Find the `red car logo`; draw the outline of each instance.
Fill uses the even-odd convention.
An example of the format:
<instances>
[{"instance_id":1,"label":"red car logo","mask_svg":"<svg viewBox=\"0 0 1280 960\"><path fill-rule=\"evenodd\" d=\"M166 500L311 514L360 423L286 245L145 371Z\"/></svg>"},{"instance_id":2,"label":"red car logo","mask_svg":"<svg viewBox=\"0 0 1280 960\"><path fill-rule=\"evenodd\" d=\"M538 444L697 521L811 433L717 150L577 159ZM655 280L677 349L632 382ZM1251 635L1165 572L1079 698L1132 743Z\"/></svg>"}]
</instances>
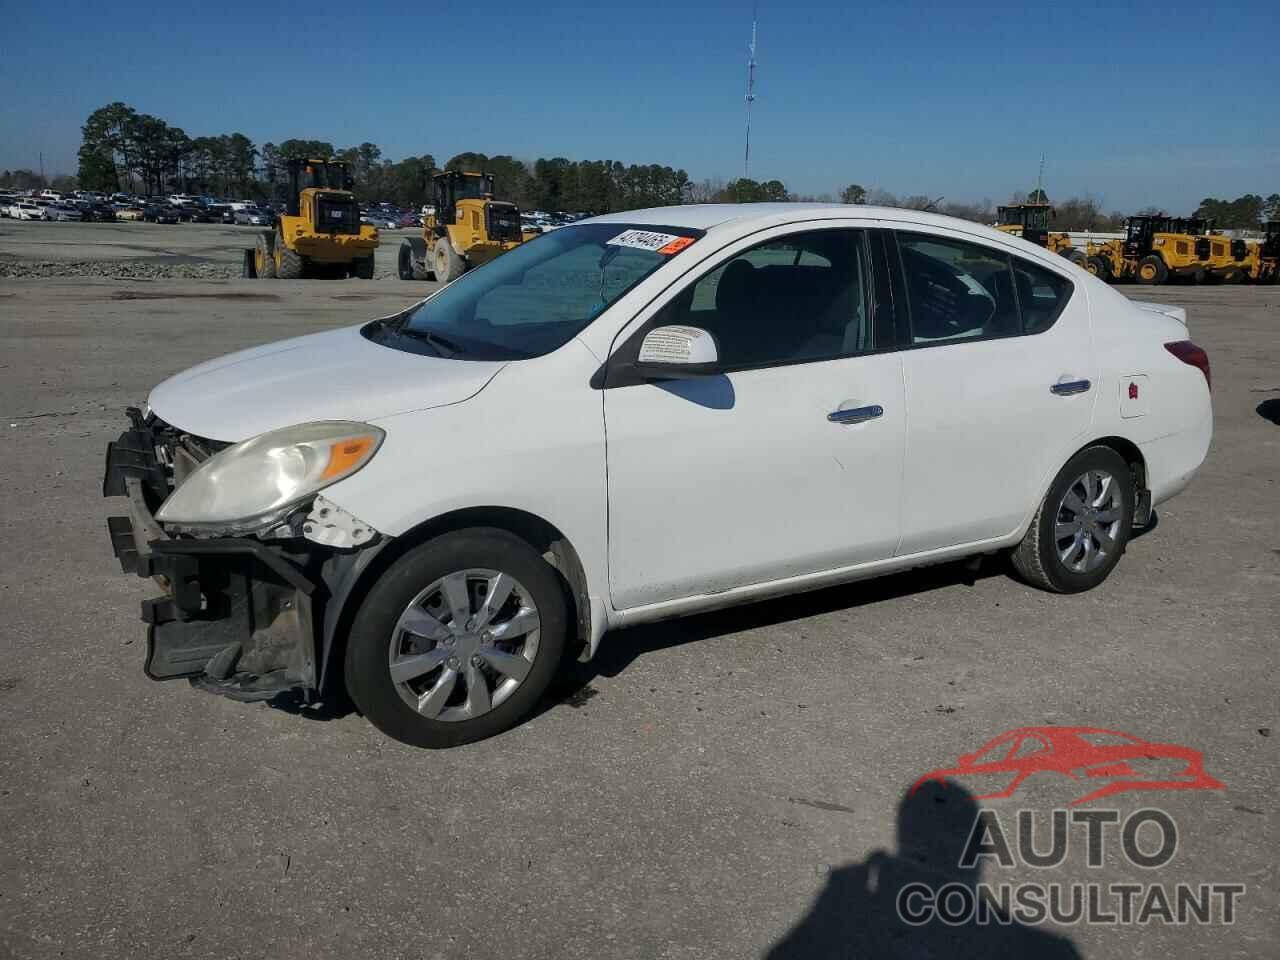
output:
<instances>
[{"instance_id":1,"label":"red car logo","mask_svg":"<svg viewBox=\"0 0 1280 960\"><path fill-rule=\"evenodd\" d=\"M1152 742L1118 731L1088 727L1047 726L1018 728L999 735L974 752L960 756L954 767L937 769L919 778L911 789L911 794L928 782L974 776L1009 774L1011 779L1003 789L976 797L980 800L1011 797L1023 782L1036 773L1055 773L1087 785L1105 779L1104 784L1070 802L1071 807L1127 791L1158 790L1225 789L1224 784L1204 771L1202 752L1178 745Z\"/></svg>"}]
</instances>

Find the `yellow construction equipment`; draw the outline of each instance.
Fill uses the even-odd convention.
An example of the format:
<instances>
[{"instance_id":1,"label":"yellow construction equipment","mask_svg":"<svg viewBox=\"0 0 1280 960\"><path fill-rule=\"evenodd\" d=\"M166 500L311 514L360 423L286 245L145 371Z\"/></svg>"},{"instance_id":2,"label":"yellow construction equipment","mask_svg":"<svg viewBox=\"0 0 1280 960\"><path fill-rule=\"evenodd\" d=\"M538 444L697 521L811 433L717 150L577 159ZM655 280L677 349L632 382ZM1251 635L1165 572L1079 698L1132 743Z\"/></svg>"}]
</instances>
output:
<instances>
[{"instance_id":1,"label":"yellow construction equipment","mask_svg":"<svg viewBox=\"0 0 1280 960\"><path fill-rule=\"evenodd\" d=\"M494 175L485 173L446 171L433 176L434 212L424 219L423 236L403 240L398 254L398 274L401 279L451 281L470 268L489 261L524 242L519 208L513 203L494 199Z\"/></svg>"},{"instance_id":2,"label":"yellow construction equipment","mask_svg":"<svg viewBox=\"0 0 1280 960\"><path fill-rule=\"evenodd\" d=\"M259 235L255 248L244 251L243 275L249 277L291 279L320 276L372 278L374 273L374 252L379 244L378 229L361 223L358 203L352 191L354 184L347 162L329 158L319 159L290 158L285 162L290 181L285 213L279 216L274 230Z\"/></svg>"},{"instance_id":3,"label":"yellow construction equipment","mask_svg":"<svg viewBox=\"0 0 1280 960\"><path fill-rule=\"evenodd\" d=\"M1280 283L1280 220L1266 222L1264 226L1264 236L1261 241L1248 244L1247 254L1243 267L1243 278L1249 281L1263 283Z\"/></svg>"},{"instance_id":4,"label":"yellow construction equipment","mask_svg":"<svg viewBox=\"0 0 1280 960\"><path fill-rule=\"evenodd\" d=\"M1164 215L1156 216L1135 216L1127 219L1125 238L1087 244L1086 269L1105 280L1135 280L1144 284L1161 284L1173 277L1202 279L1207 268L1210 249L1209 238L1186 233L1187 225Z\"/></svg>"},{"instance_id":5,"label":"yellow construction equipment","mask_svg":"<svg viewBox=\"0 0 1280 960\"><path fill-rule=\"evenodd\" d=\"M1197 235L1206 235L1209 241L1208 264L1205 274L1205 280L1217 282L1242 280L1246 271L1249 252L1247 243L1242 239L1232 239L1211 228L1212 224L1203 220L1188 221Z\"/></svg>"},{"instance_id":6,"label":"yellow construction equipment","mask_svg":"<svg viewBox=\"0 0 1280 960\"><path fill-rule=\"evenodd\" d=\"M1073 249L1069 233L1048 231L1049 223L1056 213L1049 203L1028 203L1003 205L997 208L998 221L996 229L1010 234L1047 248L1050 252L1057 253L1084 266L1085 252Z\"/></svg>"}]
</instances>

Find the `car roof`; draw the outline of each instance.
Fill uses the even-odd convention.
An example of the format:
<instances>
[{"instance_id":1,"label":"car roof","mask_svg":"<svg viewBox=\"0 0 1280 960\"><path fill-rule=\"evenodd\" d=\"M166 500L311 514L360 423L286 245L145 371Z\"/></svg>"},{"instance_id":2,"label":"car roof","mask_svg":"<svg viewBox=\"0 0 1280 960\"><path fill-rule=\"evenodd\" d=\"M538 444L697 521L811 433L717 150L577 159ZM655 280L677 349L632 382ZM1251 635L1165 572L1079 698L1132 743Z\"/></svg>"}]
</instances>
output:
<instances>
[{"instance_id":1,"label":"car roof","mask_svg":"<svg viewBox=\"0 0 1280 960\"><path fill-rule=\"evenodd\" d=\"M973 222L912 209L830 203L764 202L736 204L699 204L659 207L605 214L584 222L614 222L673 226L697 229L708 229L735 221L784 222L795 220L857 218L971 228L978 225Z\"/></svg>"}]
</instances>

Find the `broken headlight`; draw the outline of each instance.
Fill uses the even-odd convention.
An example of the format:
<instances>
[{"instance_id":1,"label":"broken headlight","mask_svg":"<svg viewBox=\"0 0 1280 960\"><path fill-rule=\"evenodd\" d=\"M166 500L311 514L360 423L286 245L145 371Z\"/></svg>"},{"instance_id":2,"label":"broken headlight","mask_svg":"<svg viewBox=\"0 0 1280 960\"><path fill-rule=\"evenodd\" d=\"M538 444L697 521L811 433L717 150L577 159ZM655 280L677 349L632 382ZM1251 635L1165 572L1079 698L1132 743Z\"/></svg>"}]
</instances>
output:
<instances>
[{"instance_id":1,"label":"broken headlight","mask_svg":"<svg viewBox=\"0 0 1280 960\"><path fill-rule=\"evenodd\" d=\"M290 509L323 488L352 475L368 463L383 442L384 431L370 424L344 421L320 421L270 431L228 447L197 466L173 492L155 514L158 520L192 532L216 529L218 533L251 532L278 522Z\"/></svg>"}]
</instances>

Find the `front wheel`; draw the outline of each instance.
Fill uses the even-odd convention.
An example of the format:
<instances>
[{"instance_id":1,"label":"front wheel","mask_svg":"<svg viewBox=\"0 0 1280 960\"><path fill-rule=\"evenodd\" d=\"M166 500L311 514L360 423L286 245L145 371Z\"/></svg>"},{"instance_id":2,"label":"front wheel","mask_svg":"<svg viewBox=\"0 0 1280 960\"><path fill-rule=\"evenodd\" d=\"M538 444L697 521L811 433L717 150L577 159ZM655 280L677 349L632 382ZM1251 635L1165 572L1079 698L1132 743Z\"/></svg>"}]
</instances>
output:
<instances>
[{"instance_id":1,"label":"front wheel","mask_svg":"<svg viewBox=\"0 0 1280 960\"><path fill-rule=\"evenodd\" d=\"M1071 593L1092 589L1106 579L1124 552L1131 532L1134 513L1135 493L1132 472L1123 458L1110 447L1094 446L1077 453L1059 472L1040 506L1024 538L1011 554L1014 568L1027 583L1052 592Z\"/></svg>"},{"instance_id":2,"label":"front wheel","mask_svg":"<svg viewBox=\"0 0 1280 960\"><path fill-rule=\"evenodd\" d=\"M1138 265L1137 276L1140 283L1148 285L1163 284L1168 280L1168 272L1165 263L1159 256L1152 254L1144 257Z\"/></svg>"},{"instance_id":3,"label":"front wheel","mask_svg":"<svg viewBox=\"0 0 1280 960\"><path fill-rule=\"evenodd\" d=\"M274 256L272 235L263 233L257 237L253 255L256 276L261 279L273 279L276 275L276 266Z\"/></svg>"},{"instance_id":4,"label":"front wheel","mask_svg":"<svg viewBox=\"0 0 1280 960\"><path fill-rule=\"evenodd\" d=\"M1088 272L1104 281L1108 280L1110 272L1106 261L1100 256L1090 256L1084 265Z\"/></svg>"},{"instance_id":5,"label":"front wheel","mask_svg":"<svg viewBox=\"0 0 1280 960\"><path fill-rule=\"evenodd\" d=\"M373 279L375 262L373 253L367 257L355 259L352 266L352 275L357 278L362 279Z\"/></svg>"},{"instance_id":6,"label":"front wheel","mask_svg":"<svg viewBox=\"0 0 1280 960\"><path fill-rule=\"evenodd\" d=\"M378 729L402 743L441 749L475 741L503 732L527 717L552 681L563 657L570 621L565 590L557 572L524 540L499 529L473 528L445 534L409 551L385 571L363 602L351 628L345 662L346 683L353 701Z\"/></svg>"},{"instance_id":7,"label":"front wheel","mask_svg":"<svg viewBox=\"0 0 1280 960\"><path fill-rule=\"evenodd\" d=\"M466 268L466 264L464 260L454 249L448 237L442 237L437 240L434 252L434 267L435 279L442 283L448 283L462 275Z\"/></svg>"}]
</instances>

